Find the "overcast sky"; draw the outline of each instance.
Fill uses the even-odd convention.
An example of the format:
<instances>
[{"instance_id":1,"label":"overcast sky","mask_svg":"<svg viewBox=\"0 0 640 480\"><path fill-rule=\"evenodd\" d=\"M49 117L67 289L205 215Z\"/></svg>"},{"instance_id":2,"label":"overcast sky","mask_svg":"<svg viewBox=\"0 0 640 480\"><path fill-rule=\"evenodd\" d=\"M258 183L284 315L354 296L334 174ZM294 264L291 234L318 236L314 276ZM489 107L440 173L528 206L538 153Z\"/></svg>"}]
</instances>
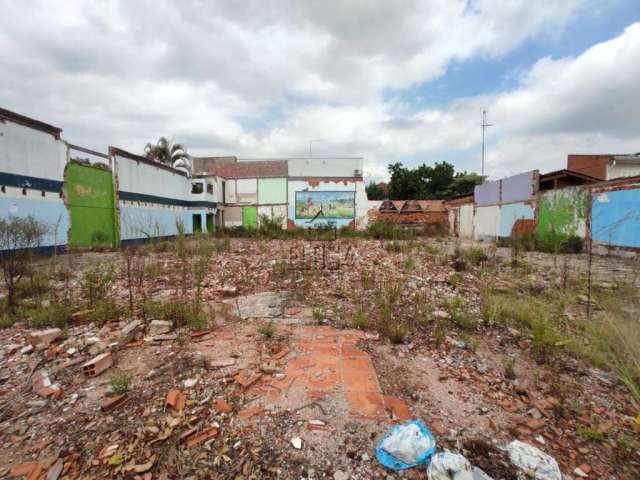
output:
<instances>
[{"instance_id":1,"label":"overcast sky","mask_svg":"<svg viewBox=\"0 0 640 480\"><path fill-rule=\"evenodd\" d=\"M357 155L365 157L365 173L378 180L386 175L386 164L399 161L409 166L446 160L462 170L480 171L480 120L483 107L489 111L487 171L494 178L538 167L543 172L565 167L567 153L631 153L640 151L640 4L638 0L516 0L218 1L44 1L0 0L0 106L63 128L66 141L102 151L110 144L141 154L145 143L164 135L184 144L192 155L235 155L242 157L307 156L312 138L314 155Z\"/></svg>"}]
</instances>

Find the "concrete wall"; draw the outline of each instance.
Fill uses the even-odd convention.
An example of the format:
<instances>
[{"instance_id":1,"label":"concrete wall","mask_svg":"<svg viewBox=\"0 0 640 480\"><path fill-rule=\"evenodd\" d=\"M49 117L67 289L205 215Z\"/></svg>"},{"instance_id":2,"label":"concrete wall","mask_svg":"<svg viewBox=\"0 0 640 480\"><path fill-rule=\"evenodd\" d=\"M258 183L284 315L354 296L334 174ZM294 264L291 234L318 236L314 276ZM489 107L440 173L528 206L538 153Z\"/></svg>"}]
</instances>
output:
<instances>
[{"instance_id":1,"label":"concrete wall","mask_svg":"<svg viewBox=\"0 0 640 480\"><path fill-rule=\"evenodd\" d=\"M327 225L333 225L339 228L348 226L355 222L357 208L355 204L359 197L356 193L356 181L352 180L346 181L312 180L308 181L302 180L288 180L288 220L296 226L306 228L316 228ZM350 194L354 202L352 214L347 218L319 218L313 221L309 218L300 218L300 211L296 216L296 193L301 193L303 197L306 192L334 192ZM366 216L366 203L364 207Z\"/></svg>"},{"instance_id":2,"label":"concrete wall","mask_svg":"<svg viewBox=\"0 0 640 480\"><path fill-rule=\"evenodd\" d=\"M479 239L493 239L499 235L501 226L500 219L500 208L497 204L493 206L481 207L479 206L475 208L475 213L473 225L474 234L474 238Z\"/></svg>"},{"instance_id":3,"label":"concrete wall","mask_svg":"<svg viewBox=\"0 0 640 480\"><path fill-rule=\"evenodd\" d=\"M593 191L592 196L591 227L591 233L593 241L603 245L640 248L640 185L635 188L629 188L618 190Z\"/></svg>"},{"instance_id":4,"label":"concrete wall","mask_svg":"<svg viewBox=\"0 0 640 480\"><path fill-rule=\"evenodd\" d=\"M289 177L339 177L350 178L356 176L355 172L359 171L361 176L363 165L363 158L306 158L304 159L288 159L288 167Z\"/></svg>"},{"instance_id":5,"label":"concrete wall","mask_svg":"<svg viewBox=\"0 0 640 480\"><path fill-rule=\"evenodd\" d=\"M225 209L224 218L225 216L225 226L227 227L242 226L242 207L227 206Z\"/></svg>"},{"instance_id":6,"label":"concrete wall","mask_svg":"<svg viewBox=\"0 0 640 480\"><path fill-rule=\"evenodd\" d=\"M257 178L253 178L249 179L236 179L236 203L254 204L258 202L257 195Z\"/></svg>"},{"instance_id":7,"label":"concrete wall","mask_svg":"<svg viewBox=\"0 0 640 480\"><path fill-rule=\"evenodd\" d=\"M477 206L484 206L498 204L500 201L500 181L492 181L479 185L474 188L474 200Z\"/></svg>"},{"instance_id":8,"label":"concrete wall","mask_svg":"<svg viewBox=\"0 0 640 480\"><path fill-rule=\"evenodd\" d=\"M501 191L500 202L502 204L529 200L533 198L536 192L536 185L537 181L536 177L537 171L528 171L520 174L505 178L501 180Z\"/></svg>"},{"instance_id":9,"label":"concrete wall","mask_svg":"<svg viewBox=\"0 0 640 480\"><path fill-rule=\"evenodd\" d=\"M459 237L464 238L473 238L474 226L473 224L474 220L474 204L466 204L460 206L459 210L458 219L458 233Z\"/></svg>"},{"instance_id":10,"label":"concrete wall","mask_svg":"<svg viewBox=\"0 0 640 480\"><path fill-rule=\"evenodd\" d=\"M622 162L616 162L612 165L607 165L606 172L607 170L606 178L607 180L612 179L628 177L636 176L640 175L640 165L635 164L631 163L626 163Z\"/></svg>"},{"instance_id":11,"label":"concrete wall","mask_svg":"<svg viewBox=\"0 0 640 480\"><path fill-rule=\"evenodd\" d=\"M61 197L67 149L65 143L49 133L8 121L0 122L0 186L4 186L4 191L0 193L0 217L5 218L12 216L23 217L32 216L45 225L48 230L41 242L41 247L60 246L66 245L69 226L69 214Z\"/></svg>"},{"instance_id":12,"label":"concrete wall","mask_svg":"<svg viewBox=\"0 0 640 480\"><path fill-rule=\"evenodd\" d=\"M535 215L535 211L531 205L523 202L513 203L501 206L499 214L500 218L500 231L499 235L502 237L510 237L512 233L512 230L516 220L523 219L534 219Z\"/></svg>"},{"instance_id":13,"label":"concrete wall","mask_svg":"<svg viewBox=\"0 0 640 480\"><path fill-rule=\"evenodd\" d=\"M542 242L553 243L574 235L585 238L587 234L586 220L588 209L588 190L584 187L568 187L566 188L546 191L541 194L538 203L538 217L536 234Z\"/></svg>"},{"instance_id":14,"label":"concrete wall","mask_svg":"<svg viewBox=\"0 0 640 480\"><path fill-rule=\"evenodd\" d=\"M262 205L258 206L257 215L258 213L258 224L260 221L260 217L264 215L271 219L279 218L281 221L281 227L286 230L287 224L287 204L282 205Z\"/></svg>"},{"instance_id":15,"label":"concrete wall","mask_svg":"<svg viewBox=\"0 0 640 480\"><path fill-rule=\"evenodd\" d=\"M287 178L260 178L258 181L258 204L287 204Z\"/></svg>"}]
</instances>

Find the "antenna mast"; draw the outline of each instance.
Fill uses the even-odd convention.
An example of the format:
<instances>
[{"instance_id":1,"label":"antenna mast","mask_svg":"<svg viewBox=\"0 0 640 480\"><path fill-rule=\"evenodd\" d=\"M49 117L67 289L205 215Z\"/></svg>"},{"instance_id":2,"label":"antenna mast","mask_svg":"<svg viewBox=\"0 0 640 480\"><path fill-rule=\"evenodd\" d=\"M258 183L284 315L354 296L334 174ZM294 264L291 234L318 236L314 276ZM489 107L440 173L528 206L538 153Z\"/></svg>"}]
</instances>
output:
<instances>
[{"instance_id":1,"label":"antenna mast","mask_svg":"<svg viewBox=\"0 0 640 480\"><path fill-rule=\"evenodd\" d=\"M484 178L485 151L485 129L494 125L492 124L487 123L487 111L483 109L482 114L482 121L481 125L482 133L482 159L481 174Z\"/></svg>"}]
</instances>

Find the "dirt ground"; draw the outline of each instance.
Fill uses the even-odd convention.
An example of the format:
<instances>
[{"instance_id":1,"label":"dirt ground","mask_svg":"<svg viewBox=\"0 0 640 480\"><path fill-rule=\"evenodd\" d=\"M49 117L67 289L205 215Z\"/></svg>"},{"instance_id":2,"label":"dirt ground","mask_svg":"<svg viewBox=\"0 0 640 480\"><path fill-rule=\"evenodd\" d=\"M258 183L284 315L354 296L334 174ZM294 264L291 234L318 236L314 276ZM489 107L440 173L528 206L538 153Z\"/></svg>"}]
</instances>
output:
<instances>
[{"instance_id":1,"label":"dirt ground","mask_svg":"<svg viewBox=\"0 0 640 480\"><path fill-rule=\"evenodd\" d=\"M565 262L563 255L525 254L526 273L511 267L509 250L499 249L485 261L500 267L456 264L454 249L471 245L451 241L417 240L398 242L358 239L323 242L231 239L189 243L186 255L147 247L136 252L136 264L143 272L131 288L123 254L117 252L70 254L37 263L39 272L66 268L68 275L52 275L40 305L71 301L73 313L50 339L33 333L53 327L26 317L0 333L0 477L61 478L203 479L208 478L297 478L314 479L427 478L424 466L398 472L387 470L376 461L375 443L394 424L419 417L435 435L438 447L461 453L493 478L522 478L501 448L518 438L555 457L565 478L640 479L638 407L626 386L608 368L596 368L573 353L559 348L551 362L539 362L534 353L535 336L519 325L494 325L483 318L483 288L534 282L526 297L554 287L554 275ZM86 272L97 265L114 267L117 273L101 294L124 307L95 319L92 314L100 303L87 305ZM635 282L635 265L628 259L594 258L595 283ZM167 303L190 305L201 302L206 322L174 320ZM94 377L85 362L105 353L113 363ZM582 279L586 255L568 256L569 274ZM565 306L570 313L585 310L577 300ZM206 268L198 278L196 262L206 259ZM134 310L127 308L131 292Z\"/></svg>"}]
</instances>

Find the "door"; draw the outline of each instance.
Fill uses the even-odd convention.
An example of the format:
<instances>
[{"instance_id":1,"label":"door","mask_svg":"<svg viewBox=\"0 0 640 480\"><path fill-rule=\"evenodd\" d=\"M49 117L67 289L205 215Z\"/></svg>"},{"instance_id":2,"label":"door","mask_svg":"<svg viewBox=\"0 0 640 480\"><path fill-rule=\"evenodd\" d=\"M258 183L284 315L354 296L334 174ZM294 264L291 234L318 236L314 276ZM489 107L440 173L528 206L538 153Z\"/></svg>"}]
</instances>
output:
<instances>
[{"instance_id":1,"label":"door","mask_svg":"<svg viewBox=\"0 0 640 480\"><path fill-rule=\"evenodd\" d=\"M243 207L243 226L248 229L255 229L257 226L257 207L253 206Z\"/></svg>"},{"instance_id":2,"label":"door","mask_svg":"<svg viewBox=\"0 0 640 480\"><path fill-rule=\"evenodd\" d=\"M213 213L207 213L206 216L206 222L207 232L209 233L213 233L214 229L214 217Z\"/></svg>"},{"instance_id":3,"label":"door","mask_svg":"<svg viewBox=\"0 0 640 480\"><path fill-rule=\"evenodd\" d=\"M197 214L192 214L192 232L194 233L198 232L202 232L202 224L201 219L202 221L201 214L199 213Z\"/></svg>"},{"instance_id":4,"label":"door","mask_svg":"<svg viewBox=\"0 0 640 480\"><path fill-rule=\"evenodd\" d=\"M83 164L71 161L65 168L65 194L66 204L70 214L70 229L69 242L71 247L80 248L107 247L115 247L118 242L116 223L116 209L114 184L111 170L106 167Z\"/></svg>"}]
</instances>

